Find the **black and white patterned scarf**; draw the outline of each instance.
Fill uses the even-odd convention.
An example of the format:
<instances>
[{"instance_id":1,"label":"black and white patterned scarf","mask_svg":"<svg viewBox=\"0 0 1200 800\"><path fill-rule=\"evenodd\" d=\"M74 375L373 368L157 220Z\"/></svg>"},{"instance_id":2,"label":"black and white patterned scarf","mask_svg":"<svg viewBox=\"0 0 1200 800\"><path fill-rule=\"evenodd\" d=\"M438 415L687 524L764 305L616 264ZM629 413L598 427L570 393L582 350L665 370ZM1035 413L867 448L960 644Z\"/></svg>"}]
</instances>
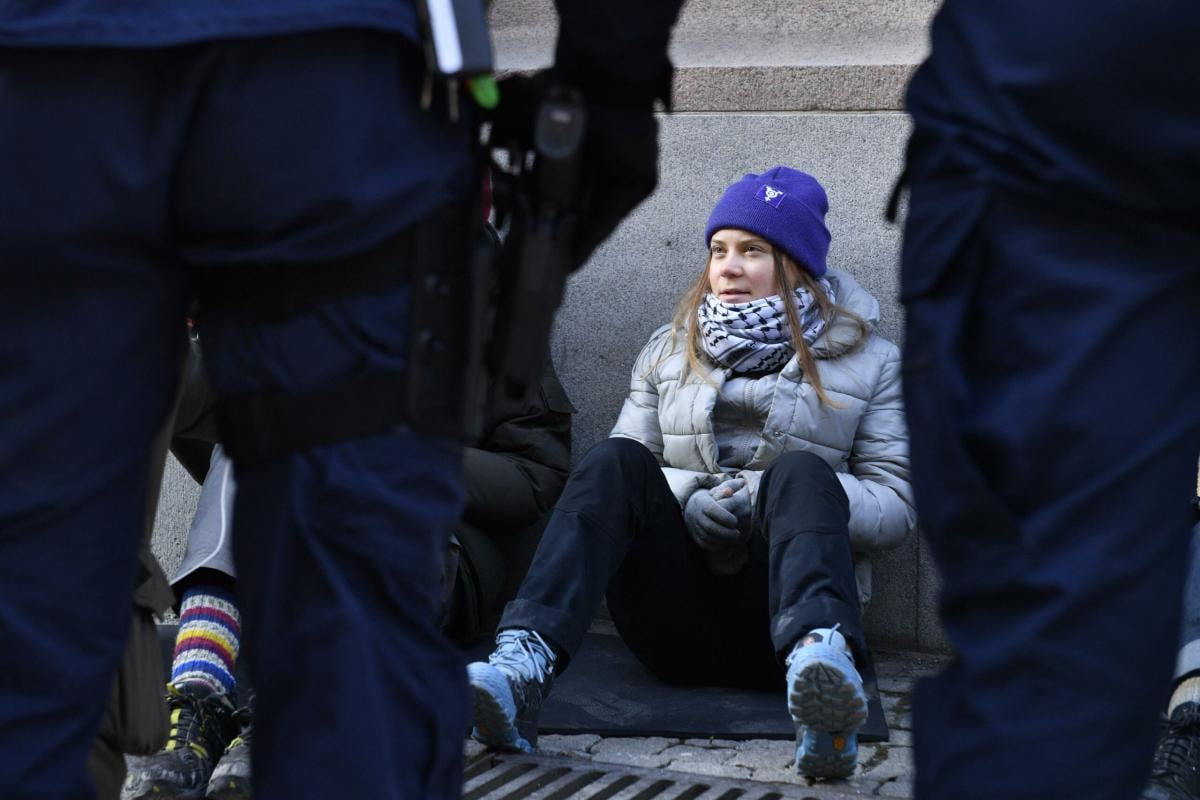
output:
<instances>
[{"instance_id":1,"label":"black and white patterned scarf","mask_svg":"<svg viewBox=\"0 0 1200 800\"><path fill-rule=\"evenodd\" d=\"M736 373L767 373L781 370L794 354L788 320L781 296L775 295L743 303L726 304L710 292L699 307L698 313L702 347L716 362ZM803 340L810 345L824 332L825 322L819 312L819 307L811 292L799 286L794 293L796 307L803 330ZM822 278L820 282L831 302L836 302L831 284Z\"/></svg>"}]
</instances>

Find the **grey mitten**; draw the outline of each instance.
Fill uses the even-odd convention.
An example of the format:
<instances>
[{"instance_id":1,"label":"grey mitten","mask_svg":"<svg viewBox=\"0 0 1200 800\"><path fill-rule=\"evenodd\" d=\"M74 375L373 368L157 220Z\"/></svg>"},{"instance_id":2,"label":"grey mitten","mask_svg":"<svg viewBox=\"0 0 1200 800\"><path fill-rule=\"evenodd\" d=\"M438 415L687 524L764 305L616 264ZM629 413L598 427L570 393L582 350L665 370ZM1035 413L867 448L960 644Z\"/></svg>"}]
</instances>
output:
<instances>
[{"instance_id":1,"label":"grey mitten","mask_svg":"<svg viewBox=\"0 0 1200 800\"><path fill-rule=\"evenodd\" d=\"M712 494L722 507L731 512L737 519L737 527L742 536L743 540L749 539L751 531L752 519L752 508L750 492L745 480L740 477L728 480L711 490Z\"/></svg>"},{"instance_id":2,"label":"grey mitten","mask_svg":"<svg viewBox=\"0 0 1200 800\"><path fill-rule=\"evenodd\" d=\"M702 549L710 551L723 550L739 543L741 536L738 527L738 518L714 497L714 490L698 489L689 497L683 512L685 525L693 539Z\"/></svg>"}]
</instances>

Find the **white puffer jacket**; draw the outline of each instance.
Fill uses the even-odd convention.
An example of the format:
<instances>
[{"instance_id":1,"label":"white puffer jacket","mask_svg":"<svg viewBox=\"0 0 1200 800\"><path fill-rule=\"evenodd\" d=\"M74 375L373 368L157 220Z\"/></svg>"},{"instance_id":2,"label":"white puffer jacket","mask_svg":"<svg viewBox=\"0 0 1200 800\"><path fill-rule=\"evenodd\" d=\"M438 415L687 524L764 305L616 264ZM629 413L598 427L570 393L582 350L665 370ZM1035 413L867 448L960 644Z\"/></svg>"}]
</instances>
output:
<instances>
[{"instance_id":1,"label":"white puffer jacket","mask_svg":"<svg viewBox=\"0 0 1200 800\"><path fill-rule=\"evenodd\" d=\"M610 436L635 439L656 455L674 494L682 506L697 488L711 488L733 475L745 478L755 500L762 472L783 452L802 449L819 455L836 471L850 502L849 534L855 551L863 554L900 545L916 526L900 382L900 356L898 347L872 333L879 318L879 303L847 273L832 269L827 273L839 304L863 318L872 332L864 343L851 351L858 328L845 316L834 320L811 348L824 389L839 408L822 405L795 355L781 372L763 430L754 431L762 440L751 461L732 474L719 467L712 411L729 372L710 363L710 373L680 381L686 357L677 349L672 352L669 325L656 330L641 352L632 370L631 389ZM860 558L858 575L864 602L870 595L869 566Z\"/></svg>"}]
</instances>

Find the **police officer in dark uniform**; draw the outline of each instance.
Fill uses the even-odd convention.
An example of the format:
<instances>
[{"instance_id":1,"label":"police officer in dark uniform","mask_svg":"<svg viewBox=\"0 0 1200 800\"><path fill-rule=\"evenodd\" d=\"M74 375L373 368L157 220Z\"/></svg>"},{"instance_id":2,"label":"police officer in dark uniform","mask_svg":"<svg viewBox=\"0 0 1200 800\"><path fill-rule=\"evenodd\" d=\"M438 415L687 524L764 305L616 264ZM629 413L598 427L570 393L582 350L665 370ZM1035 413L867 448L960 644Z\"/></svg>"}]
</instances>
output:
<instances>
[{"instance_id":1,"label":"police officer in dark uniform","mask_svg":"<svg viewBox=\"0 0 1200 800\"><path fill-rule=\"evenodd\" d=\"M914 123L906 170L910 193L901 292L907 311L905 382L918 513L944 580L941 616L957 657L941 675L920 685L914 715L918 798L1135 798L1149 771L1157 715L1165 699L1175 651L1189 532L1187 500L1200 432L1200 82L1196 80L1195 42L1200 41L1200 4L1190 0L1143 4L1122 0L1013 0L1003 3L947 0L933 23L931 55L911 82L907 101Z\"/></svg>"},{"instance_id":2,"label":"police officer in dark uniform","mask_svg":"<svg viewBox=\"0 0 1200 800\"><path fill-rule=\"evenodd\" d=\"M225 435L239 474L236 560L248 591L243 598L248 660L258 688L255 791L260 798L450 798L459 795L467 702L462 662L436 629L444 540L462 505L457 442L417 429L386 403L355 402L406 385L410 348L410 264L456 269L480 176L468 149L469 117L420 108L425 72L415 8L402 0L183 0L150 4L133 0L21 0L0 3L0 557L0 791L7 799L92 797L85 765L127 636L152 437L169 411L185 344L184 314L199 288L210 378L225 409ZM555 77L580 88L594 124L585 143L584 179L590 204L573 249L579 262L655 184L654 101L668 99L671 69L664 51L679 2L564 2Z\"/></svg>"}]
</instances>

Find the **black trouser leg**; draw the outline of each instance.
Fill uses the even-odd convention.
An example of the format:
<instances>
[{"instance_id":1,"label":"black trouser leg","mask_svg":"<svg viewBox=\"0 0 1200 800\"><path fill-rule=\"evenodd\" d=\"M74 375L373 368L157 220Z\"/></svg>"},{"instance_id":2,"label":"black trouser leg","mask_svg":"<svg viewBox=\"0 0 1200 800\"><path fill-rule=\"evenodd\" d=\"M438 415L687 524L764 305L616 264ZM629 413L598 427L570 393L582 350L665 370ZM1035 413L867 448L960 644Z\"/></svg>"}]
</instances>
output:
<instances>
[{"instance_id":1,"label":"black trouser leg","mask_svg":"<svg viewBox=\"0 0 1200 800\"><path fill-rule=\"evenodd\" d=\"M771 643L768 607L768 573L766 560L752 561L734 575L715 575L710 571L704 552L688 534L677 502L672 517L661 521L632 542L623 564L610 581L607 595L609 611L622 637L639 661L664 682L681 685L728 685L777 689L784 678Z\"/></svg>"},{"instance_id":2,"label":"black trouser leg","mask_svg":"<svg viewBox=\"0 0 1200 800\"><path fill-rule=\"evenodd\" d=\"M506 608L498 628L529 627L551 640L567 659L576 652L588 627L596 613L611 576L621 566L632 541L642 533L663 527L683 529L681 512L654 457L640 444L632 440L616 438L600 442L581 459L569 478L547 526L528 573L516 597Z\"/></svg>"},{"instance_id":3,"label":"black trouser leg","mask_svg":"<svg viewBox=\"0 0 1200 800\"><path fill-rule=\"evenodd\" d=\"M778 687L784 679L782 660L801 636L813 629L839 624L857 651L864 648L859 619L857 593L848 534L848 501L835 474L820 458L806 453L790 453L780 458L764 475L758 494L750 561L738 574L721 576L710 573L701 550L690 538L677 511L672 524L660 523L633 541L624 561L608 586L609 609L624 639L641 662L663 681L679 684Z\"/></svg>"},{"instance_id":4,"label":"black trouser leg","mask_svg":"<svg viewBox=\"0 0 1200 800\"><path fill-rule=\"evenodd\" d=\"M847 526L848 502L833 471L814 455L799 453L784 455L764 476L755 513L755 541L747 567L733 576L712 575L699 548L688 535L679 506L651 453L631 440L611 439L594 446L573 471L516 599L508 605L499 627L531 628L550 639L568 658L577 650L607 585L609 608L623 638L640 661L664 681L683 684L776 685L783 679L779 663L797 639L809 630L838 624L857 650L864 648Z\"/></svg>"},{"instance_id":5,"label":"black trouser leg","mask_svg":"<svg viewBox=\"0 0 1200 800\"><path fill-rule=\"evenodd\" d=\"M805 452L789 452L780 457L765 472L760 483L754 517L753 561L767 560L770 578L768 603L771 622L771 641L780 660L786 657L796 642L811 629L839 625L861 663L865 650L852 550L848 533L849 501L834 471L818 456Z\"/></svg>"}]
</instances>

